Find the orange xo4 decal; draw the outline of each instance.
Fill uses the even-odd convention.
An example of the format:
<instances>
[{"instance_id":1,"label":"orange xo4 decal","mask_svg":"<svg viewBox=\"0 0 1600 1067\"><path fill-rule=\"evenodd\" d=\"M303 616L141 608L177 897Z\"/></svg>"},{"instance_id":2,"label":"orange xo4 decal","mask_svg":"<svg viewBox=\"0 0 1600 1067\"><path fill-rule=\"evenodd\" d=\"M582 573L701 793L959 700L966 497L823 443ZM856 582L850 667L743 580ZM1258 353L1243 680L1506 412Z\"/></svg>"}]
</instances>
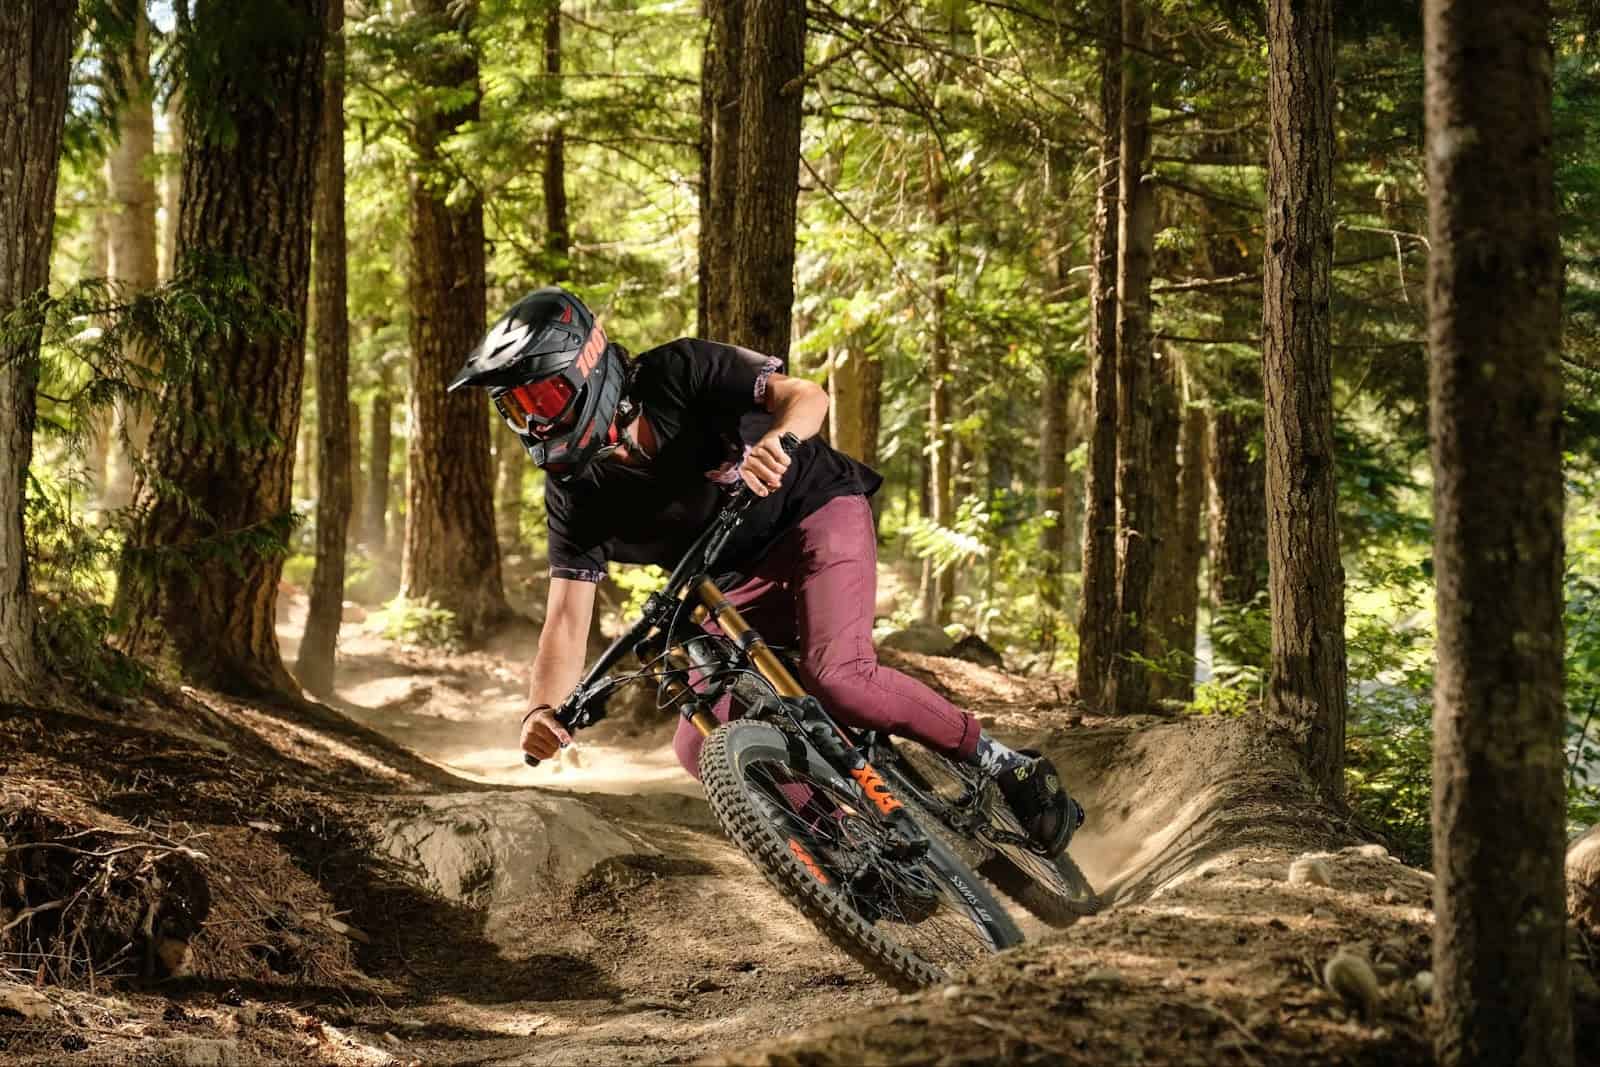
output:
<instances>
[{"instance_id":1,"label":"orange xo4 decal","mask_svg":"<svg viewBox=\"0 0 1600 1067\"><path fill-rule=\"evenodd\" d=\"M877 807L881 814L886 815L903 806L900 802L892 795L879 775L870 765L863 763L860 767L852 769L850 773Z\"/></svg>"},{"instance_id":2,"label":"orange xo4 decal","mask_svg":"<svg viewBox=\"0 0 1600 1067\"><path fill-rule=\"evenodd\" d=\"M788 847L793 854L807 869L814 878L823 885L831 884L829 879L816 860L804 846L792 836L788 841Z\"/></svg>"}]
</instances>

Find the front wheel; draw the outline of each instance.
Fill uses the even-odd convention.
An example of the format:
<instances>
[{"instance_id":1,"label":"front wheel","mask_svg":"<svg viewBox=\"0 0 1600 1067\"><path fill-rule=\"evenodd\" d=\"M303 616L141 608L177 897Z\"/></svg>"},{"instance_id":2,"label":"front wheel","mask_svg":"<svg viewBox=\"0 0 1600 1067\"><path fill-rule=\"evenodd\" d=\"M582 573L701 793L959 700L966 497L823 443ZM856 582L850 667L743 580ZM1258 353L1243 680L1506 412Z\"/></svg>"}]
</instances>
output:
<instances>
[{"instance_id":1,"label":"front wheel","mask_svg":"<svg viewBox=\"0 0 1600 1067\"><path fill-rule=\"evenodd\" d=\"M925 856L910 860L894 858L889 825L875 810L860 805L857 792L807 746L767 723L740 720L716 730L702 748L699 766L708 802L728 837L751 858L771 884L835 943L873 973L903 991L948 980L951 970L1023 941L1020 931L973 872L934 837Z\"/></svg>"}]
</instances>

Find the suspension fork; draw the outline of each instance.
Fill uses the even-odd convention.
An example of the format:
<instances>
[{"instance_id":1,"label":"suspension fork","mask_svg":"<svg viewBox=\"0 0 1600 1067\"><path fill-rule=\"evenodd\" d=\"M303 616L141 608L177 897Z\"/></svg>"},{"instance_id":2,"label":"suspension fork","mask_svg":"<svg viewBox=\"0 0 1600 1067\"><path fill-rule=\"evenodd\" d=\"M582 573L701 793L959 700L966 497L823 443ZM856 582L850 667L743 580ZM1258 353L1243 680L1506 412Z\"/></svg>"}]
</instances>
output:
<instances>
[{"instance_id":1,"label":"suspension fork","mask_svg":"<svg viewBox=\"0 0 1600 1067\"><path fill-rule=\"evenodd\" d=\"M926 837L863 754L852 745L815 698L808 694L766 642L744 619L711 578L702 574L693 580L692 587L704 606L693 615L696 623L710 617L740 647L779 697L798 712L798 719L814 749L834 768L847 772L864 798L875 806L888 824L899 832L905 845L913 851L926 849Z\"/></svg>"}]
</instances>

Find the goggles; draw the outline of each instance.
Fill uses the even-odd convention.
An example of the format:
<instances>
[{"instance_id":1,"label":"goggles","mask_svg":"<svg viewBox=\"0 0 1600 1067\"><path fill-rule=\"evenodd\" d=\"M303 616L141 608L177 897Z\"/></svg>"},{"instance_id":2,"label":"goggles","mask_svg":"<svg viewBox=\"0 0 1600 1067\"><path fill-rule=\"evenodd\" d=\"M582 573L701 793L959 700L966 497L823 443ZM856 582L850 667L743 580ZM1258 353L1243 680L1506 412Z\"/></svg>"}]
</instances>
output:
<instances>
[{"instance_id":1,"label":"goggles","mask_svg":"<svg viewBox=\"0 0 1600 1067\"><path fill-rule=\"evenodd\" d=\"M557 375L532 384L505 389L493 395L493 403L504 421L518 434L542 440L571 427L576 422L579 390L565 375Z\"/></svg>"}]
</instances>

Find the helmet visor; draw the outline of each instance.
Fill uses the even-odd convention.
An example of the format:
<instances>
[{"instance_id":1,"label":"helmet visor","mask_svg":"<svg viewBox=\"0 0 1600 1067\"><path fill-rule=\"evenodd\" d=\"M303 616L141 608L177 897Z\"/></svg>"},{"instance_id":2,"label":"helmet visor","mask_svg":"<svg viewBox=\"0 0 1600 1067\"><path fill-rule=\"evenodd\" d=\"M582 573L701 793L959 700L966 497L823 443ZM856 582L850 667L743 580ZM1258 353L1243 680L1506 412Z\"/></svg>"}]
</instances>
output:
<instances>
[{"instance_id":1,"label":"helmet visor","mask_svg":"<svg viewBox=\"0 0 1600 1067\"><path fill-rule=\"evenodd\" d=\"M577 415L577 390L566 377L558 375L532 384L514 387L494 394L494 403L501 416L514 431L542 439L570 427Z\"/></svg>"}]
</instances>

